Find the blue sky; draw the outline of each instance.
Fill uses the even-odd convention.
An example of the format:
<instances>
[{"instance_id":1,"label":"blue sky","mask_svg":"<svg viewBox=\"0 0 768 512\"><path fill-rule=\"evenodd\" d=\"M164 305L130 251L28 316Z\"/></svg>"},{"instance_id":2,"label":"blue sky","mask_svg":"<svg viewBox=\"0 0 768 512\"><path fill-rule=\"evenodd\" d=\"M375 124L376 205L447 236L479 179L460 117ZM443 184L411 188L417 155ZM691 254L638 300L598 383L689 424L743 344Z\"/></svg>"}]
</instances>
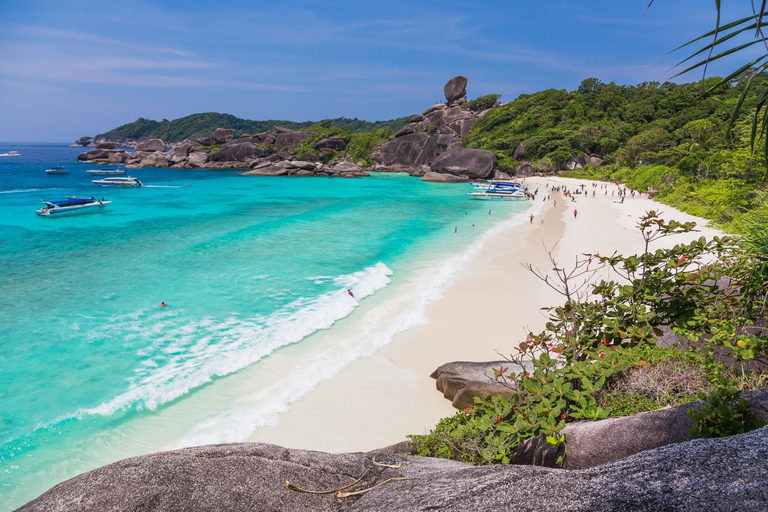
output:
<instances>
[{"instance_id":1,"label":"blue sky","mask_svg":"<svg viewBox=\"0 0 768 512\"><path fill-rule=\"evenodd\" d=\"M669 80L675 57L664 57L669 50L713 28L715 17L714 0L657 0L645 15L648 0L548 1L417 1L248 1L120 2L5 0L0 4L0 141L71 141L80 136L96 134L138 118L173 119L197 112L223 112L250 119L316 120L342 116L371 120L390 119L420 112L441 98L446 80L460 73L469 77L469 98L498 92L506 99L548 88L574 89L584 79L593 76L622 84ZM749 15L749 1L741 0L726 17ZM700 80L700 71L675 81ZM724 72L728 68L714 65L708 75Z\"/></svg>"}]
</instances>

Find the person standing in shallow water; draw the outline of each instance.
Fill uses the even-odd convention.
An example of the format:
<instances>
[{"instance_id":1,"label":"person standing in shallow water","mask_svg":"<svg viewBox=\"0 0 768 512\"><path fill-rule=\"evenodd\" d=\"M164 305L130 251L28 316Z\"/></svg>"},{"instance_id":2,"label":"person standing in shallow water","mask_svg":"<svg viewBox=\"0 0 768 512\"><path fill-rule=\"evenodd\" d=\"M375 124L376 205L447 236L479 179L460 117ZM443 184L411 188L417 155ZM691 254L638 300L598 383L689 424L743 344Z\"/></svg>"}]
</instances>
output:
<instances>
[{"instance_id":1,"label":"person standing in shallow water","mask_svg":"<svg viewBox=\"0 0 768 512\"><path fill-rule=\"evenodd\" d=\"M354 298L354 295L352 291L350 290L352 289L348 289L347 291L349 296L352 296L350 297Z\"/></svg>"},{"instance_id":2,"label":"person standing in shallow water","mask_svg":"<svg viewBox=\"0 0 768 512\"><path fill-rule=\"evenodd\" d=\"M532 224L534 219L534 215L532 214L530 214L530 224Z\"/></svg>"}]
</instances>

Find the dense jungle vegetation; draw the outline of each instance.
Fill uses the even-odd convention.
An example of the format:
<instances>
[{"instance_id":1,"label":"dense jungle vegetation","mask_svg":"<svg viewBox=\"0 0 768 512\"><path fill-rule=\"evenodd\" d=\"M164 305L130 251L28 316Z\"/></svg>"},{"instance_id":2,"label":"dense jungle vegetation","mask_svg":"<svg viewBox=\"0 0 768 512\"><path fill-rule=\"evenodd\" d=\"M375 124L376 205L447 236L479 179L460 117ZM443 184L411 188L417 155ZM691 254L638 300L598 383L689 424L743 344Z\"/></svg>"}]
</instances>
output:
<instances>
[{"instance_id":1,"label":"dense jungle vegetation","mask_svg":"<svg viewBox=\"0 0 768 512\"><path fill-rule=\"evenodd\" d=\"M102 134L95 136L117 139L130 139L159 138L167 142L178 142L188 138L203 137L211 135L216 128L234 129L236 138L245 133L252 134L264 132L271 130L276 126L280 126L294 130L306 129L316 124L312 121L298 122L279 120L255 121L238 118L230 114L212 113L198 113L170 121L166 119L157 121L140 118L136 121L121 126ZM400 130L412 116L392 120L371 122L357 119L337 118L324 121L334 128L342 128L352 133L371 132L386 128L394 132Z\"/></svg>"},{"instance_id":2,"label":"dense jungle vegetation","mask_svg":"<svg viewBox=\"0 0 768 512\"><path fill-rule=\"evenodd\" d=\"M721 85L710 92L722 79L715 77L684 84L648 82L633 86L601 83L597 78L586 79L574 92L552 89L521 96L506 105L490 111L474 125L464 142L464 146L492 150L499 158L499 169L512 170L523 160L529 161L538 169L563 169L576 159L593 153L603 158L603 165L599 167L589 164L571 171L559 171L561 175L594 179L618 180L637 190L654 189L659 200L733 229L739 213L758 204L754 191L764 188L767 171L762 151L751 152L752 113L760 98L761 86L768 86L768 76L762 73L751 78L751 86L744 96L741 110L729 131L729 123L747 85L746 75ZM512 155L521 141L524 147L524 155L516 161Z\"/></svg>"}]
</instances>

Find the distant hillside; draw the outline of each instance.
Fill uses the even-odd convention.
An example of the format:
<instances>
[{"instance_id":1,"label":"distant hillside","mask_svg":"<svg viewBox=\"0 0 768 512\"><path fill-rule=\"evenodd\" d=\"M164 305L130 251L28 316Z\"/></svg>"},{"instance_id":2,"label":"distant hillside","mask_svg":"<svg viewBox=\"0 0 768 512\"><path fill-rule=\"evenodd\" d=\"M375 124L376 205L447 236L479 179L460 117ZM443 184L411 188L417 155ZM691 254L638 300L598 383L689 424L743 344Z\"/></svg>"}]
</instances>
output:
<instances>
[{"instance_id":1,"label":"distant hillside","mask_svg":"<svg viewBox=\"0 0 768 512\"><path fill-rule=\"evenodd\" d=\"M198 113L174 120L157 121L140 118L134 122L123 125L107 132L96 136L97 138L130 139L160 138L167 142L176 142L189 138L210 136L216 128L235 129L235 136L245 133L253 134L268 131L277 126L298 130L307 128L316 123L311 121L301 122L278 120L255 121L238 118L230 114L212 113ZM407 116L393 120L373 122L355 119L339 118L329 120L332 127L345 128L353 132L374 131L383 128L390 128L394 133L406 125L411 116Z\"/></svg>"}]
</instances>

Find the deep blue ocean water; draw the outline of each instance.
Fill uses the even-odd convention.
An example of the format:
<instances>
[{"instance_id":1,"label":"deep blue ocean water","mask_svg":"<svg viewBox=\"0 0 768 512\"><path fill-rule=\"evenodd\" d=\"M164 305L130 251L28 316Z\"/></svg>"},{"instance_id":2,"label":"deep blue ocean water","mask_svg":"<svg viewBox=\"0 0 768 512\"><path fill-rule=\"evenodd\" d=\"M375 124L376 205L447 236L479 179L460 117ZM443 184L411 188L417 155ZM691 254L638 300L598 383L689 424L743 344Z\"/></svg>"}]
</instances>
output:
<instances>
[{"instance_id":1,"label":"deep blue ocean water","mask_svg":"<svg viewBox=\"0 0 768 512\"><path fill-rule=\"evenodd\" d=\"M60 144L0 144L0 153L18 149L22 156L0 158L0 510L13 509L59 482L111 460L159 449L188 434L207 411L192 420L179 413L170 424L163 413L172 405L180 410L205 388L225 387L226 377L257 366L289 345L311 343L313 333L332 327L367 301L376 301L382 290L392 290L426 268L462 252L499 221L524 211L526 203L491 204L466 198L467 185L430 184L402 174L381 174L362 179L241 177L234 171L144 169L127 171L146 183L141 189L97 188L85 171L97 166L75 161L82 149ZM45 200L59 200L67 196L100 196L113 202L103 212L56 218L39 217L33 212ZM255 428L226 432L223 426L214 439L243 440ZM68 175L47 175L43 170L54 165L67 165ZM247 416L257 424L260 409ZM141 431L157 431L157 436L141 436Z\"/></svg>"}]
</instances>

